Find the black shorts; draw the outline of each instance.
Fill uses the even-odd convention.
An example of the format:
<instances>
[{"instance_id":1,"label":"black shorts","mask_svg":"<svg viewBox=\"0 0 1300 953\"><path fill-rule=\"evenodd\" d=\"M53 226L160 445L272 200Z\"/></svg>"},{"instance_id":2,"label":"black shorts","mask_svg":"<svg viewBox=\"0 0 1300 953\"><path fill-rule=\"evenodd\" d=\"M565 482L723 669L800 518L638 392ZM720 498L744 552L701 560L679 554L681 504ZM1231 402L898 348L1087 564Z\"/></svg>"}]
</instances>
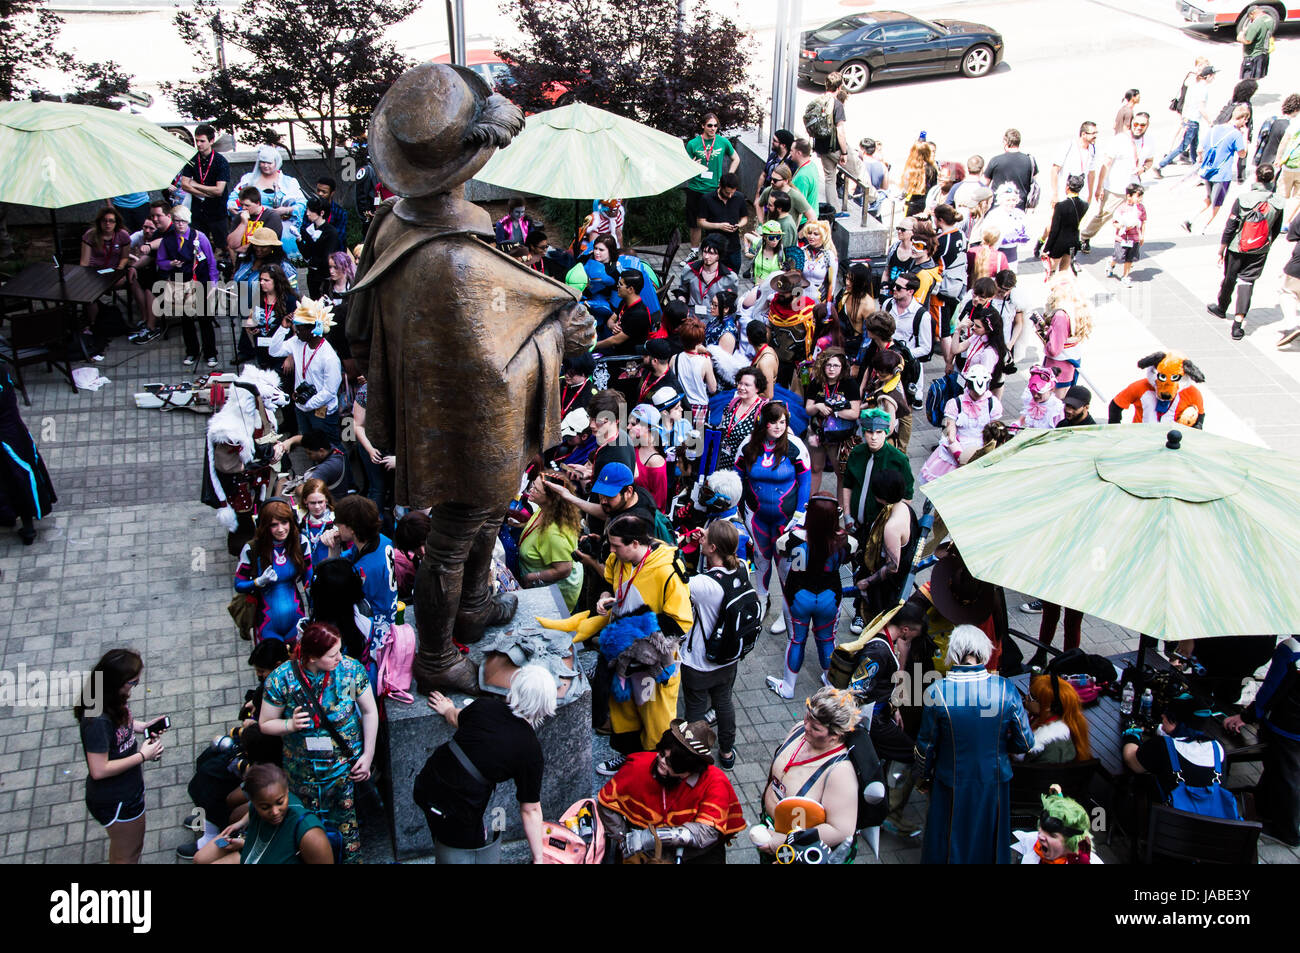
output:
<instances>
[{"instance_id":1,"label":"black shorts","mask_svg":"<svg viewBox=\"0 0 1300 953\"><path fill-rule=\"evenodd\" d=\"M693 228L697 227L697 223L702 214L701 206L702 198L708 194L686 188L682 190L685 196L685 215L688 227Z\"/></svg>"},{"instance_id":2,"label":"black shorts","mask_svg":"<svg viewBox=\"0 0 1300 953\"><path fill-rule=\"evenodd\" d=\"M1135 243L1126 245L1117 242L1114 247L1113 256L1113 260L1117 263L1124 263L1137 262L1139 259L1139 245Z\"/></svg>"},{"instance_id":3,"label":"black shorts","mask_svg":"<svg viewBox=\"0 0 1300 953\"><path fill-rule=\"evenodd\" d=\"M108 827L115 823L134 821L145 813L145 800L143 791L127 801L109 802L93 801L87 797L86 805L93 818L104 827Z\"/></svg>"}]
</instances>

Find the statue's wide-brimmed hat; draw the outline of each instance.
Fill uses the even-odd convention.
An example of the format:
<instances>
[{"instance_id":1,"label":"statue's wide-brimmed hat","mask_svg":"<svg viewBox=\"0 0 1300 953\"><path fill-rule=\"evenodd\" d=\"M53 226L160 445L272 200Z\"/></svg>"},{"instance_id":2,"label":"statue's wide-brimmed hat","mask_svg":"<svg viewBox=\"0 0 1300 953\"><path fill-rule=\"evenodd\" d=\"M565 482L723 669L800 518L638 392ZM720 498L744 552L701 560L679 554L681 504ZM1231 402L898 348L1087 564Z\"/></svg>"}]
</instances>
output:
<instances>
[{"instance_id":1,"label":"statue's wide-brimmed hat","mask_svg":"<svg viewBox=\"0 0 1300 953\"><path fill-rule=\"evenodd\" d=\"M505 98L493 92L484 79L468 68L446 64L424 63L403 73L382 98L372 117L369 135L370 155L384 185L401 196L414 198L444 192L472 177L500 146L507 145L523 126L522 112Z\"/></svg>"}]
</instances>

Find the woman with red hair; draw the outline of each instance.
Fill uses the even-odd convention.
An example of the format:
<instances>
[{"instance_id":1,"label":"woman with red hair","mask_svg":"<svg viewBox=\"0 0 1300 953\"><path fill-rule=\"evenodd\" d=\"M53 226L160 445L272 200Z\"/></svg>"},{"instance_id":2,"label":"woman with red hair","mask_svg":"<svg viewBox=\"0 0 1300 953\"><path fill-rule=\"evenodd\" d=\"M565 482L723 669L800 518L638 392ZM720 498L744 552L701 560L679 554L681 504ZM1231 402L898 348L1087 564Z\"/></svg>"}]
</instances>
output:
<instances>
[{"instance_id":1,"label":"woman with red hair","mask_svg":"<svg viewBox=\"0 0 1300 953\"><path fill-rule=\"evenodd\" d=\"M1039 675L1031 678L1029 695L1025 701L1025 708L1030 717L1030 725L1034 733L1034 745L1024 757L1026 762L1059 763L1090 760L1092 756L1088 727L1077 692L1070 682L1055 675Z\"/></svg>"},{"instance_id":2,"label":"woman with red hair","mask_svg":"<svg viewBox=\"0 0 1300 953\"><path fill-rule=\"evenodd\" d=\"M284 737L284 766L292 790L306 809L336 827L343 839L343 863L360 863L360 841L355 808L354 784L369 779L376 745L379 712L370 682L362 663L343 654L340 632L332 625L316 622L305 625L295 657L281 665L266 679L259 723L264 734Z\"/></svg>"}]
</instances>

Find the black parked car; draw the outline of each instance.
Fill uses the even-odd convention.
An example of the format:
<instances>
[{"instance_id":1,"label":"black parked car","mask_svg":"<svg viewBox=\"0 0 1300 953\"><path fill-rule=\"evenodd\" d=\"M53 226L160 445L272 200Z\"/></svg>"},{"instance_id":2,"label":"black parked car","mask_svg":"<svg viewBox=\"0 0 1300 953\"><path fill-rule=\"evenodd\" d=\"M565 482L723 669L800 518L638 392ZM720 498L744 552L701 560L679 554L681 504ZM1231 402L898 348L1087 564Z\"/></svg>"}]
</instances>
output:
<instances>
[{"instance_id":1,"label":"black parked car","mask_svg":"<svg viewBox=\"0 0 1300 953\"><path fill-rule=\"evenodd\" d=\"M959 71L970 77L986 75L1003 57L1003 40L999 33L984 25L954 20L927 21L898 11L872 11L842 18L803 35L798 78L823 86L828 73L840 71L849 92L859 92L875 79L899 78Z\"/></svg>"}]
</instances>

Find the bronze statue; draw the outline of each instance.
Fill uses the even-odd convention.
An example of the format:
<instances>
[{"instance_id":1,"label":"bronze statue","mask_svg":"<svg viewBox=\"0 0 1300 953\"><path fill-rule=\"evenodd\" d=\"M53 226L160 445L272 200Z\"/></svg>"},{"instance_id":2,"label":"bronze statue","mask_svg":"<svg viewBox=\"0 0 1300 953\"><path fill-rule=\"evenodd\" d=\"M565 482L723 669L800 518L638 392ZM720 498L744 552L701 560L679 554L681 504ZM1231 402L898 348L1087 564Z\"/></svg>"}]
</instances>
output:
<instances>
[{"instance_id":1,"label":"bronze statue","mask_svg":"<svg viewBox=\"0 0 1300 953\"><path fill-rule=\"evenodd\" d=\"M381 180L401 197L380 207L369 229L347 322L353 353L368 381L367 430L374 443L396 451L396 501L412 508L432 507L432 526L414 589L419 648L414 670L419 690L477 691L475 668L452 643L478 641L486 628L512 619L517 604L514 595L491 596L491 557L497 533L529 458L559 441L559 377L562 355L588 347L595 327L574 291L495 250L489 213L463 198L463 184L523 128L522 112L467 68L426 63L405 72L384 96L371 119L370 153Z\"/></svg>"}]
</instances>

